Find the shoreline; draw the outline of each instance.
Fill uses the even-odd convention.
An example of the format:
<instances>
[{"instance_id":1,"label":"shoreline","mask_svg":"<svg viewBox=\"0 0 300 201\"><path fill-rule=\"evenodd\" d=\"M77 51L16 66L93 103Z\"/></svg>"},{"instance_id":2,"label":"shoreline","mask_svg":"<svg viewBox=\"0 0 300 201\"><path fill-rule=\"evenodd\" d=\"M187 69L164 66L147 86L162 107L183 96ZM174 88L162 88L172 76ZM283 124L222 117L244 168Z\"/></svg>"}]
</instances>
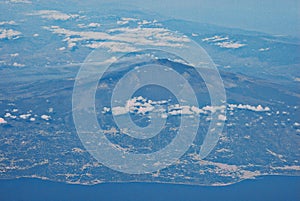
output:
<instances>
[{"instance_id":1,"label":"shoreline","mask_svg":"<svg viewBox=\"0 0 300 201\"><path fill-rule=\"evenodd\" d=\"M176 184L150 183L137 182L117 183L104 183L93 185L77 185L50 181L34 178L24 178L8 180L0 180L0 200L10 201L11 200L42 200L46 201L65 200L116 200L130 201L135 200L189 200L193 201L206 200L263 200L300 200L300 195L298 186L300 186L300 177L294 176L264 176L254 179L246 180L227 186L207 186Z\"/></svg>"}]
</instances>

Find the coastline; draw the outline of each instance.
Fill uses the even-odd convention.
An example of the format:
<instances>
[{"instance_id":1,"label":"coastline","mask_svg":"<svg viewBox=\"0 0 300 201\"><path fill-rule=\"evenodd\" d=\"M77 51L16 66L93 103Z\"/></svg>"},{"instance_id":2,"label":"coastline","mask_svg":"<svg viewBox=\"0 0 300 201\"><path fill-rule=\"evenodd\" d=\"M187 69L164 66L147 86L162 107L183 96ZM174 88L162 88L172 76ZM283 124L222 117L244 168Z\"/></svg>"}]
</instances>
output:
<instances>
[{"instance_id":1,"label":"coastline","mask_svg":"<svg viewBox=\"0 0 300 201\"><path fill-rule=\"evenodd\" d=\"M70 200L74 201L79 200L120 200L124 201L143 200L188 200L192 201L207 200L264 200L300 200L299 185L300 187L300 177L288 176L264 176L251 180L246 180L227 186L204 186L177 184L147 183L105 183L89 186L85 185L71 184L50 181L34 178L24 178L9 180L0 180L0 200L10 201L13 200L30 200L34 201L41 200L47 201L64 200Z\"/></svg>"}]
</instances>

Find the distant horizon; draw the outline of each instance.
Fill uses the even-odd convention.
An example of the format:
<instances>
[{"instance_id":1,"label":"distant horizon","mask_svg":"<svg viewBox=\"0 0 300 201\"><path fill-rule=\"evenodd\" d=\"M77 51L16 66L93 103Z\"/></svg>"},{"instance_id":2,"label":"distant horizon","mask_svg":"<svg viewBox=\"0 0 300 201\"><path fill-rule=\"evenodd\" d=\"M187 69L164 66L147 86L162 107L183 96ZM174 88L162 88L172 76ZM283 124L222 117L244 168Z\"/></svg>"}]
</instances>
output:
<instances>
[{"instance_id":1,"label":"distant horizon","mask_svg":"<svg viewBox=\"0 0 300 201\"><path fill-rule=\"evenodd\" d=\"M162 2L158 0L154 0L150 2L143 2L135 0L124 0L121 4L126 5L130 5L136 8L146 8L164 16L179 19L222 26L232 28L237 28L246 30L262 32L273 35L281 35L286 36L299 37L300 33L300 21L299 23L300 15L300 3L296 0L282 1L276 0L274 1L266 0L262 2L258 0L254 0L250 2L246 1L225 0L223 1L193 0L188 0L183 2L178 0L170 1L172 0L166 0ZM114 0L113 3L119 3L118 1Z\"/></svg>"}]
</instances>

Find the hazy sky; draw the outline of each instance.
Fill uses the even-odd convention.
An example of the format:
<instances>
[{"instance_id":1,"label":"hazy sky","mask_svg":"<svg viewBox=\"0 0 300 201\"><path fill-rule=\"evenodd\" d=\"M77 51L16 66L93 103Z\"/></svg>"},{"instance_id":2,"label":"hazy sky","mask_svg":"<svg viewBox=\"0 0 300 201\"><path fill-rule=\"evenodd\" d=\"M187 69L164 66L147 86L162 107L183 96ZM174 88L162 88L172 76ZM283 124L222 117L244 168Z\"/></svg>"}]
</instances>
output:
<instances>
[{"instance_id":1,"label":"hazy sky","mask_svg":"<svg viewBox=\"0 0 300 201\"><path fill-rule=\"evenodd\" d=\"M250 0L246 1L242 0L219 0L215 1L211 0L148 0L150 1L142 0L123 0L125 1L115 0L115 2L119 2L132 4L135 7L145 8L149 10L153 10L161 14L172 17L191 20L201 22L209 23L231 27L236 27L251 30L256 30L273 34L278 34L298 36L300 32L300 0Z\"/></svg>"}]
</instances>

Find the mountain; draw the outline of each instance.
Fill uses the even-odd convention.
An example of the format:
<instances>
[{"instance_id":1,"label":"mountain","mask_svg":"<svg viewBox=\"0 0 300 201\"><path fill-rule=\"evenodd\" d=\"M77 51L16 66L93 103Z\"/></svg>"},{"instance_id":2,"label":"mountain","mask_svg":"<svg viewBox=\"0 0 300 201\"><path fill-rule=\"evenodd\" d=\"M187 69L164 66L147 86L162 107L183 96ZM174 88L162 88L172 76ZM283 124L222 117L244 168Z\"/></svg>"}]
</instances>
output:
<instances>
[{"instance_id":1,"label":"mountain","mask_svg":"<svg viewBox=\"0 0 300 201\"><path fill-rule=\"evenodd\" d=\"M0 142L0 179L11 179L25 177L38 178L69 183L86 184L95 184L105 182L155 182L206 185L228 185L245 179L254 178L264 175L284 175L299 176L300 167L299 160L300 125L299 102L299 39L286 36L277 36L256 32L167 18L143 11L134 11L120 8L114 9L109 5L105 8L87 6L78 11L77 2L69 7L59 1L54 5L44 2L24 1L1 1L2 8L0 27ZM193 141L188 149L176 162L156 171L145 174L128 174L113 170L94 158L92 153L83 141L74 122L74 112L81 109L74 106L74 86L81 81L78 77L84 66L95 61L96 72L107 63L112 63L97 84L95 99L95 113L100 127L108 140L114 145L114 149L129 154L148 154L157 152L173 142L180 129L181 119L188 119L190 130L198 125L192 123L199 121L199 128ZM165 71L173 71L184 78L194 91L198 105L190 105L188 101L178 99L171 90L154 84L143 86L128 98L125 103L112 106L111 98L118 83L129 73L133 71L133 77L124 85L137 82L141 84L139 69L146 70L144 74L151 77L151 71L147 71L147 65L165 66ZM160 52L140 52L142 47L150 47L154 49L175 48L179 49L190 43L199 45L207 57L215 64L216 68L204 68L205 64L197 70L181 56ZM125 115L129 116L133 123L143 128L151 124L155 117L165 119L166 123L157 135L145 140L130 136L128 130L119 128L115 120ZM210 127L214 117L225 126L218 135L217 143L206 157L201 158L201 151ZM218 74L221 79L227 96L222 105L212 105L210 90ZM161 82L159 73L152 76L155 81ZM136 54L129 54L136 51L146 55L146 59ZM88 72L89 79L94 81L93 72ZM89 61L93 51L97 57ZM81 118L83 122L89 123L89 119ZM174 83L180 85L180 81L175 79ZM196 72L200 72L209 77L202 76ZM87 86L93 86L88 79ZM110 57L109 61L100 59ZM87 99L84 94L80 98Z\"/></svg>"}]
</instances>

